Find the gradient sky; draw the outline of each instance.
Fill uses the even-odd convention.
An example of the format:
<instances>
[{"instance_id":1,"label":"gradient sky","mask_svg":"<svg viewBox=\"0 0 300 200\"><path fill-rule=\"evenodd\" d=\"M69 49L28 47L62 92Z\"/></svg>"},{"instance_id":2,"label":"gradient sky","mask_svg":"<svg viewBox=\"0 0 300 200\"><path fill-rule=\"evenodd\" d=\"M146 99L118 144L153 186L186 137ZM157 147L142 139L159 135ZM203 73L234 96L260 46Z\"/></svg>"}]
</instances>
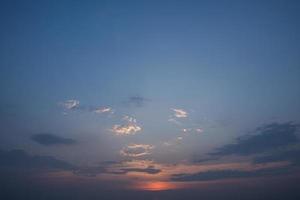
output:
<instances>
[{"instance_id":1,"label":"gradient sky","mask_svg":"<svg viewBox=\"0 0 300 200\"><path fill-rule=\"evenodd\" d=\"M295 0L253 1L216 0L206 1L145 0L127 1L1 1L0 8L0 174L4 175L0 192L8 199L19 199L11 191L31 191L28 199L52 199L50 185L57 184L61 187L60 199L76 199L70 194L79 186L78 200L90 193L90 199L97 198L120 199L116 194L91 192L87 187L122 191L125 199L142 198L134 195L130 191L174 191L158 197L146 192L148 199L173 199L199 193L193 191L203 188L202 198L220 200L221 196L206 196L213 188L218 191L226 191L229 199L234 198L234 191L227 185L248 183L253 190L241 189L241 196L251 199L259 198L263 184L263 194L268 198L274 188L285 188L275 194L287 198L300 197L298 188L293 190L300 177L300 142L299 138L300 100L300 2ZM29 187L23 184L27 179L35 180ZM35 184L41 183L43 189L37 189ZM12 179L16 181L16 185L11 184ZM70 183L76 187L67 187ZM185 193L186 189L194 192Z\"/></svg>"}]
</instances>

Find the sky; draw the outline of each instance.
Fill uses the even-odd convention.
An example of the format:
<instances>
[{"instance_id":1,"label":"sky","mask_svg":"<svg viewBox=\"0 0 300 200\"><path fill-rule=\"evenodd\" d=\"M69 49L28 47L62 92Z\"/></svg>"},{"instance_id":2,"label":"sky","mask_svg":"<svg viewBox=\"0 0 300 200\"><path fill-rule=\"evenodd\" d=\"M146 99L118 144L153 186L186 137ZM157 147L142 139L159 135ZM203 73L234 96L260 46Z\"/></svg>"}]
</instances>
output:
<instances>
[{"instance_id":1,"label":"sky","mask_svg":"<svg viewBox=\"0 0 300 200\"><path fill-rule=\"evenodd\" d=\"M2 0L0 4L0 87L0 195L6 199L193 199L299 199L300 167L300 55L300 2L295 0L262 0L258 1L216 0L207 1L185 0L151 0L47 1L34 1Z\"/></svg>"}]
</instances>

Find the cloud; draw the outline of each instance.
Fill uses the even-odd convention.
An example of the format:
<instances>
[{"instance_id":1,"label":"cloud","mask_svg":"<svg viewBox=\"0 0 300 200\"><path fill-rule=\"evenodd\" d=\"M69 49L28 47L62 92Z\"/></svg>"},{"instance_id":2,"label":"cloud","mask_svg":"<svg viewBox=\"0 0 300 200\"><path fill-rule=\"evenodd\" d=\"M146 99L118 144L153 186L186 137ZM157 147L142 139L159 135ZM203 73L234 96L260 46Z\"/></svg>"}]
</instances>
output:
<instances>
[{"instance_id":1,"label":"cloud","mask_svg":"<svg viewBox=\"0 0 300 200\"><path fill-rule=\"evenodd\" d=\"M83 168L83 167L79 169L73 171L74 174L77 175L81 176L94 177L98 175L99 174L108 173L108 172L105 166L99 165L101 166L91 167L87 167Z\"/></svg>"},{"instance_id":2,"label":"cloud","mask_svg":"<svg viewBox=\"0 0 300 200\"><path fill-rule=\"evenodd\" d=\"M85 176L89 176L91 177L96 176L99 174L107 174L120 175L124 175L133 172L151 174L157 174L161 172L161 169L157 168L149 163L142 161L138 164L137 165L135 161L132 161L128 162L109 162L101 163L100 166L82 168L75 171L74 170L74 174L79 175ZM145 164L147 165L142 165Z\"/></svg>"},{"instance_id":3,"label":"cloud","mask_svg":"<svg viewBox=\"0 0 300 200\"><path fill-rule=\"evenodd\" d=\"M110 130L113 132L117 135L132 135L137 134L135 133L141 130L141 127L135 124L130 124L128 125L114 125L112 129Z\"/></svg>"},{"instance_id":4,"label":"cloud","mask_svg":"<svg viewBox=\"0 0 300 200\"><path fill-rule=\"evenodd\" d=\"M120 151L120 154L124 156L134 157L138 157L146 155L148 155L152 152L150 152L154 147L153 145L143 144L131 144L124 148Z\"/></svg>"},{"instance_id":5,"label":"cloud","mask_svg":"<svg viewBox=\"0 0 300 200\"><path fill-rule=\"evenodd\" d=\"M180 126L181 124L182 123L177 120L173 118L169 118L171 119L168 119L168 121L175 124Z\"/></svg>"},{"instance_id":6,"label":"cloud","mask_svg":"<svg viewBox=\"0 0 300 200\"><path fill-rule=\"evenodd\" d=\"M113 113L113 112L112 108L108 107L99 107L101 108L96 108L92 110L94 112L98 114L107 113Z\"/></svg>"},{"instance_id":7,"label":"cloud","mask_svg":"<svg viewBox=\"0 0 300 200\"><path fill-rule=\"evenodd\" d=\"M168 146L176 145L180 144L180 143L183 139L183 137L179 136L175 138L173 138L163 143L163 145Z\"/></svg>"},{"instance_id":8,"label":"cloud","mask_svg":"<svg viewBox=\"0 0 300 200\"><path fill-rule=\"evenodd\" d=\"M136 160L124 161L117 164L114 164L108 167L107 169L108 173L115 174L126 174L132 172L144 173L149 174L157 174L162 171L158 165L154 162L149 160L144 160L138 159L140 160Z\"/></svg>"},{"instance_id":9,"label":"cloud","mask_svg":"<svg viewBox=\"0 0 300 200\"><path fill-rule=\"evenodd\" d=\"M196 128L195 131L199 133L203 133L204 131L204 130L200 128Z\"/></svg>"},{"instance_id":10,"label":"cloud","mask_svg":"<svg viewBox=\"0 0 300 200\"><path fill-rule=\"evenodd\" d=\"M184 128L181 130L185 133L187 133L191 131L191 129L189 128Z\"/></svg>"},{"instance_id":11,"label":"cloud","mask_svg":"<svg viewBox=\"0 0 300 200\"><path fill-rule=\"evenodd\" d=\"M180 118L185 118L189 115L188 114L185 110L181 109L170 109L173 110L175 112L174 115L175 117Z\"/></svg>"},{"instance_id":12,"label":"cloud","mask_svg":"<svg viewBox=\"0 0 300 200\"><path fill-rule=\"evenodd\" d=\"M289 150L277 151L270 153L267 155L258 156L254 158L253 162L257 164L258 163L265 163L283 161L288 161L292 163L292 165L300 165L300 149L287 149Z\"/></svg>"},{"instance_id":13,"label":"cloud","mask_svg":"<svg viewBox=\"0 0 300 200\"><path fill-rule=\"evenodd\" d=\"M79 108L79 106L80 102L78 100L70 99L72 100L67 100L63 102L61 102L58 104L64 108L64 109L69 110L73 110Z\"/></svg>"},{"instance_id":14,"label":"cloud","mask_svg":"<svg viewBox=\"0 0 300 200\"><path fill-rule=\"evenodd\" d=\"M194 159L193 157L193 162L196 163L203 163L211 161L215 161L219 159L219 157L217 156L211 156L199 158L198 158L196 155Z\"/></svg>"},{"instance_id":15,"label":"cloud","mask_svg":"<svg viewBox=\"0 0 300 200\"><path fill-rule=\"evenodd\" d=\"M114 113L113 109L111 107L105 106L107 107L101 106L85 105L81 105L79 101L80 100L76 100L72 99L71 100L67 100L63 102L59 102L58 105L62 107L64 110L63 114L65 115L68 113L65 111L70 110L77 110L85 112L93 112L99 114L106 113L110 113L110 114Z\"/></svg>"},{"instance_id":16,"label":"cloud","mask_svg":"<svg viewBox=\"0 0 300 200\"><path fill-rule=\"evenodd\" d=\"M61 137L53 134L46 133L42 133L40 134L36 134L31 137L32 140L42 145L48 146L55 145L71 145L76 143L76 141L72 139L68 138Z\"/></svg>"},{"instance_id":17,"label":"cloud","mask_svg":"<svg viewBox=\"0 0 300 200\"><path fill-rule=\"evenodd\" d=\"M120 173L116 172L114 173L121 174L126 174L130 172L137 172L149 174L157 174L161 172L161 170L156 168L153 166L149 166L145 168L124 168L120 169Z\"/></svg>"},{"instance_id":18,"label":"cloud","mask_svg":"<svg viewBox=\"0 0 300 200\"><path fill-rule=\"evenodd\" d=\"M76 168L72 165L64 161L56 159L50 156L32 156L28 154L23 150L18 150L4 151L0 150L0 166L3 167L15 168L30 169L56 169L71 170Z\"/></svg>"},{"instance_id":19,"label":"cloud","mask_svg":"<svg viewBox=\"0 0 300 200\"><path fill-rule=\"evenodd\" d=\"M184 133L194 132L198 133L202 133L205 131L203 129L199 128L183 128L182 131Z\"/></svg>"},{"instance_id":20,"label":"cloud","mask_svg":"<svg viewBox=\"0 0 300 200\"><path fill-rule=\"evenodd\" d=\"M150 101L150 100L141 96L137 95L135 96L130 96L128 100L127 99L126 103L133 106L140 107L144 106L146 102Z\"/></svg>"},{"instance_id":21,"label":"cloud","mask_svg":"<svg viewBox=\"0 0 300 200\"><path fill-rule=\"evenodd\" d=\"M248 171L242 170L214 170L190 174L182 173L184 174L174 174L171 179L173 181L203 181L218 180L236 178L242 178L259 177L272 176L286 174L290 172L290 169L283 167L278 167L280 168L261 169Z\"/></svg>"},{"instance_id":22,"label":"cloud","mask_svg":"<svg viewBox=\"0 0 300 200\"><path fill-rule=\"evenodd\" d=\"M296 135L297 130L298 126L290 122L285 123L274 123L265 125L261 127L257 128L254 135L249 135L242 137L238 138L235 143L226 145L217 149L215 152L210 153L210 155L220 156L233 155L231 154L240 155L249 155L254 154L261 153L281 147L293 144L299 143L299 140Z\"/></svg>"},{"instance_id":23,"label":"cloud","mask_svg":"<svg viewBox=\"0 0 300 200\"><path fill-rule=\"evenodd\" d=\"M137 133L137 132L142 130L142 129L137 123L136 119L133 118L128 116L126 116L122 119L127 123L120 125L114 125L111 130L111 131L117 135L133 135Z\"/></svg>"}]
</instances>

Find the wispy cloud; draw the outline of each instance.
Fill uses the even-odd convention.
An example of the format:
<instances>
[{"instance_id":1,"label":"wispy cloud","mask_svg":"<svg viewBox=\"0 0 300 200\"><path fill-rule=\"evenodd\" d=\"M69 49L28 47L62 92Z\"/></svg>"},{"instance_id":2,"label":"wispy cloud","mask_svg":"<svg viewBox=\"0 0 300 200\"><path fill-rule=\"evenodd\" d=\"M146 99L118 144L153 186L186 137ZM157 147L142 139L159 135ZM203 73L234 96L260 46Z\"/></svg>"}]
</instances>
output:
<instances>
[{"instance_id":1,"label":"wispy cloud","mask_svg":"<svg viewBox=\"0 0 300 200\"><path fill-rule=\"evenodd\" d=\"M117 124L112 127L111 131L117 135L133 135L137 133L137 132L142 130L141 126L138 125L136 119L128 116L125 116L123 119L124 122L125 120L125 123L120 125Z\"/></svg>"},{"instance_id":2,"label":"wispy cloud","mask_svg":"<svg viewBox=\"0 0 300 200\"><path fill-rule=\"evenodd\" d=\"M176 145L180 144L180 143L183 139L183 137L179 136L178 137L171 139L163 143L164 146L169 146Z\"/></svg>"},{"instance_id":3,"label":"wispy cloud","mask_svg":"<svg viewBox=\"0 0 300 200\"><path fill-rule=\"evenodd\" d=\"M150 101L150 100L141 96L137 95L133 96L130 96L126 103L129 103L127 104L132 105L138 107L144 106L146 102Z\"/></svg>"},{"instance_id":4,"label":"wispy cloud","mask_svg":"<svg viewBox=\"0 0 300 200\"><path fill-rule=\"evenodd\" d=\"M107 113L113 113L113 111L111 107L101 107L93 109L93 113L94 112L98 114Z\"/></svg>"},{"instance_id":5,"label":"wispy cloud","mask_svg":"<svg viewBox=\"0 0 300 200\"><path fill-rule=\"evenodd\" d=\"M183 128L182 131L184 133L194 132L199 133L203 133L204 130L201 128Z\"/></svg>"},{"instance_id":6,"label":"wispy cloud","mask_svg":"<svg viewBox=\"0 0 300 200\"><path fill-rule=\"evenodd\" d=\"M71 99L70 100L62 101L64 102L59 102L58 105L64 109L64 110L63 114L66 115L68 110L76 110L84 112L91 112L99 114L103 114L104 113L109 114L113 114L114 112L114 111L111 107L107 106L101 106L85 105L81 105L79 100Z\"/></svg>"},{"instance_id":7,"label":"wispy cloud","mask_svg":"<svg viewBox=\"0 0 300 200\"><path fill-rule=\"evenodd\" d=\"M125 147L119 153L124 156L134 157L138 157L151 154L151 150L155 147L153 145L143 144L132 144Z\"/></svg>"},{"instance_id":8,"label":"wispy cloud","mask_svg":"<svg viewBox=\"0 0 300 200\"><path fill-rule=\"evenodd\" d=\"M48 133L43 133L39 134L36 134L31 136L31 139L36 142L42 145L48 146L57 145L71 145L76 143L76 141L72 139L68 138L66 138L52 134Z\"/></svg>"},{"instance_id":9,"label":"wispy cloud","mask_svg":"<svg viewBox=\"0 0 300 200\"><path fill-rule=\"evenodd\" d=\"M71 100L67 100L63 102L59 102L59 105L63 107L64 109L69 110L75 109L79 107L80 103L78 100L70 99Z\"/></svg>"},{"instance_id":10,"label":"wispy cloud","mask_svg":"<svg viewBox=\"0 0 300 200\"><path fill-rule=\"evenodd\" d=\"M188 113L184 110L182 109L178 109L172 108L171 110L175 111L174 112L174 116L178 118L184 118L188 117Z\"/></svg>"},{"instance_id":11,"label":"wispy cloud","mask_svg":"<svg viewBox=\"0 0 300 200\"><path fill-rule=\"evenodd\" d=\"M175 124L180 126L181 124L182 126L181 122L180 122L174 118L170 118L169 120L168 118L168 121Z\"/></svg>"}]
</instances>

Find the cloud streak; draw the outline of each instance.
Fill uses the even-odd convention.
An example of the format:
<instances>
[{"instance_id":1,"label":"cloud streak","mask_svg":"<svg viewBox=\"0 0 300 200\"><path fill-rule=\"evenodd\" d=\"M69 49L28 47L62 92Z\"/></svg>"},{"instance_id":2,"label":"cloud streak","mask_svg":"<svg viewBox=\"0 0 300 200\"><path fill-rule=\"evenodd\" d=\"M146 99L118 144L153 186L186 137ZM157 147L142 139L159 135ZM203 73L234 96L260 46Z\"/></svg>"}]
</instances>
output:
<instances>
[{"instance_id":1,"label":"cloud streak","mask_svg":"<svg viewBox=\"0 0 300 200\"><path fill-rule=\"evenodd\" d=\"M129 173L138 173L154 175L160 173L162 170L153 165L151 165L151 163L143 161L137 162L139 161L130 161L128 162L115 162L103 163L102 162L100 166L82 168L75 171L74 170L74 174L79 175L93 177L102 174L123 175L125 175Z\"/></svg>"},{"instance_id":2,"label":"cloud streak","mask_svg":"<svg viewBox=\"0 0 300 200\"><path fill-rule=\"evenodd\" d=\"M58 104L64 108L64 109L69 110L73 110L79 108L80 102L78 100L72 99L71 100L67 100L63 102L61 102Z\"/></svg>"},{"instance_id":3,"label":"cloud streak","mask_svg":"<svg viewBox=\"0 0 300 200\"><path fill-rule=\"evenodd\" d=\"M198 133L202 133L205 131L201 128L183 128L182 131L184 133L194 132Z\"/></svg>"},{"instance_id":4,"label":"cloud streak","mask_svg":"<svg viewBox=\"0 0 300 200\"><path fill-rule=\"evenodd\" d=\"M92 109L94 110L92 111L98 114L107 113L113 113L112 108L108 107L101 107L99 108Z\"/></svg>"},{"instance_id":5,"label":"cloud streak","mask_svg":"<svg viewBox=\"0 0 300 200\"><path fill-rule=\"evenodd\" d=\"M149 166L145 168L124 168L120 169L120 173L122 174L126 174L130 172L137 172L149 174L157 174L161 172L161 170L156 168L153 166Z\"/></svg>"},{"instance_id":6,"label":"cloud streak","mask_svg":"<svg viewBox=\"0 0 300 200\"><path fill-rule=\"evenodd\" d=\"M296 149L289 149L280 151L276 151L268 154L255 157L253 161L255 163L265 163L283 161L288 161L292 163L292 165L297 166L299 166L300 164L300 149L298 148L294 148Z\"/></svg>"},{"instance_id":7,"label":"cloud streak","mask_svg":"<svg viewBox=\"0 0 300 200\"><path fill-rule=\"evenodd\" d=\"M46 133L42 133L40 134L36 134L31 136L31 139L36 142L42 145L48 146L59 145L71 145L76 143L76 141L70 138L66 138L52 134Z\"/></svg>"},{"instance_id":8,"label":"cloud streak","mask_svg":"<svg viewBox=\"0 0 300 200\"><path fill-rule=\"evenodd\" d=\"M113 109L111 107L105 106L100 107L100 106L85 105L81 105L79 100L71 99L70 100L62 101L64 102L59 102L58 105L62 107L65 111L72 110L77 110L81 111L97 113L97 114L110 113L110 114L114 113Z\"/></svg>"},{"instance_id":9,"label":"cloud streak","mask_svg":"<svg viewBox=\"0 0 300 200\"><path fill-rule=\"evenodd\" d=\"M290 122L285 123L274 123L265 125L261 127L257 128L254 135L249 135L242 137L238 138L235 143L226 145L217 149L215 152L210 153L210 155L219 156L234 155L232 154L239 155L243 155L243 156L261 153L281 147L285 146L299 143L299 140L296 135L297 130L298 126Z\"/></svg>"},{"instance_id":10,"label":"cloud streak","mask_svg":"<svg viewBox=\"0 0 300 200\"><path fill-rule=\"evenodd\" d=\"M242 170L215 170L203 172L196 173L194 174L174 174L171 180L176 181L203 181L218 180L234 178L244 178L259 177L272 176L285 174L291 171L289 169L284 167L279 167L281 168L261 169L248 171Z\"/></svg>"}]
</instances>

